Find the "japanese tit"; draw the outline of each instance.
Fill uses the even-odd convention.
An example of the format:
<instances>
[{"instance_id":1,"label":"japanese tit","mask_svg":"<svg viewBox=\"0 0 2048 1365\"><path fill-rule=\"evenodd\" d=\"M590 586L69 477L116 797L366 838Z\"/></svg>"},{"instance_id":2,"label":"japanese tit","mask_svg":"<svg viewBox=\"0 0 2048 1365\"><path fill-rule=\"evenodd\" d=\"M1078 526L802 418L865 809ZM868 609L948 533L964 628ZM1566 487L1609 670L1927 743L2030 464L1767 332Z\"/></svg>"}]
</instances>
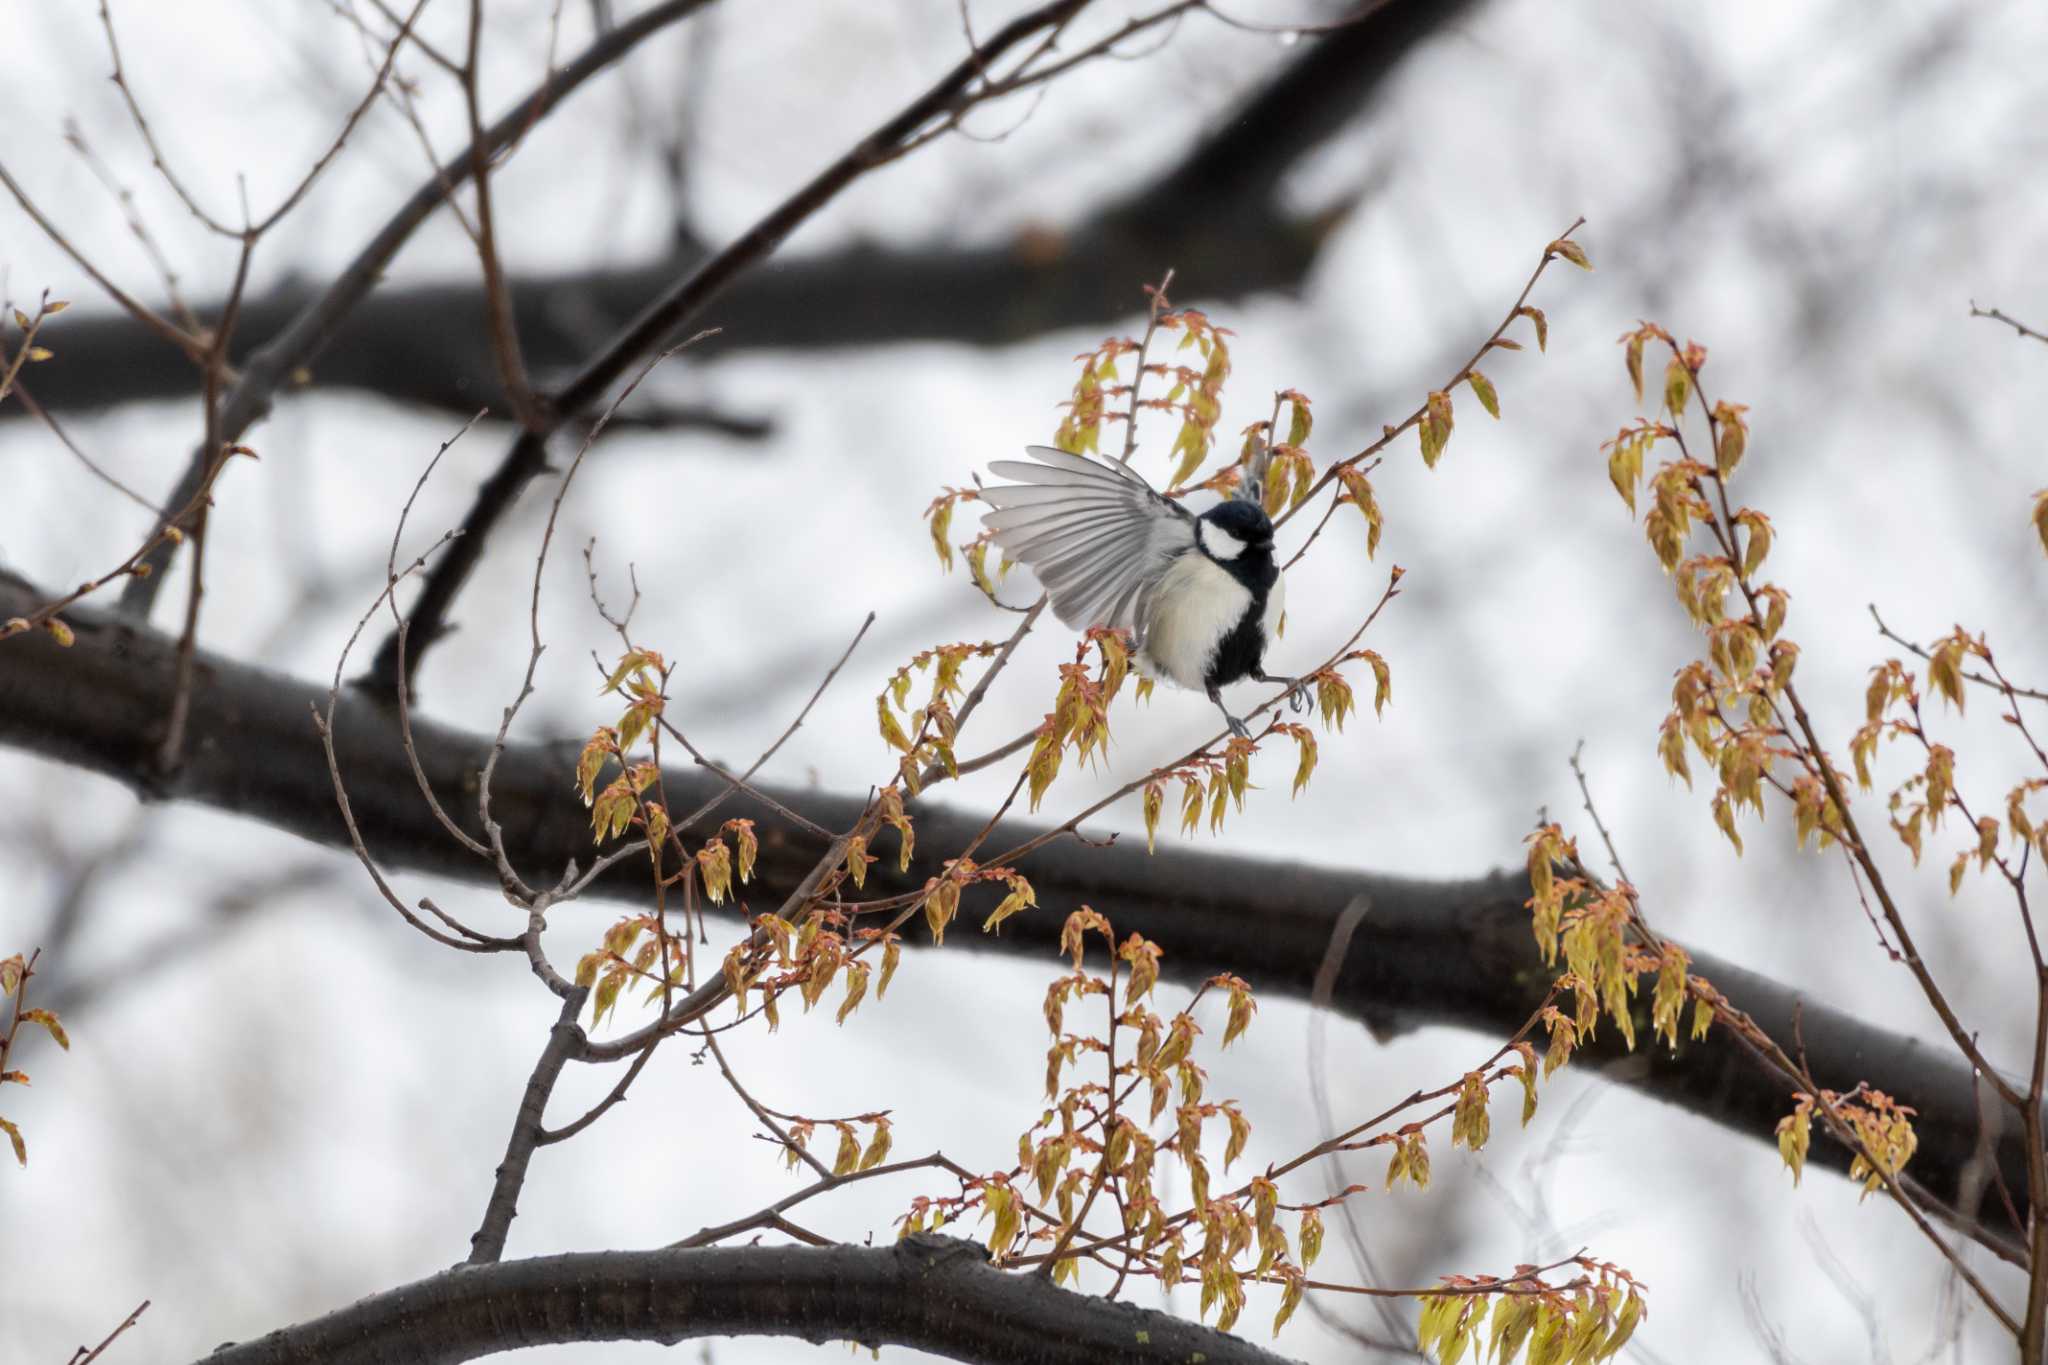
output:
<instances>
[{"instance_id":1,"label":"japanese tit","mask_svg":"<svg viewBox=\"0 0 2048 1365\"><path fill-rule=\"evenodd\" d=\"M1121 462L1097 461L1041 445L1026 448L1035 462L995 461L990 472L1015 483L983 487L980 496L994 508L982 521L1008 555L1029 565L1050 597L1055 615L1070 628L1117 627L1133 632L1141 672L1208 695L1237 736L1248 737L1248 727L1224 706L1219 688L1240 680L1288 684L1297 708L1303 703L1299 682L1263 672L1264 654L1284 611L1284 584L1273 556L1273 527L1260 502L1266 456L1262 450L1233 497L1196 516L1154 490L1143 477Z\"/></svg>"}]
</instances>

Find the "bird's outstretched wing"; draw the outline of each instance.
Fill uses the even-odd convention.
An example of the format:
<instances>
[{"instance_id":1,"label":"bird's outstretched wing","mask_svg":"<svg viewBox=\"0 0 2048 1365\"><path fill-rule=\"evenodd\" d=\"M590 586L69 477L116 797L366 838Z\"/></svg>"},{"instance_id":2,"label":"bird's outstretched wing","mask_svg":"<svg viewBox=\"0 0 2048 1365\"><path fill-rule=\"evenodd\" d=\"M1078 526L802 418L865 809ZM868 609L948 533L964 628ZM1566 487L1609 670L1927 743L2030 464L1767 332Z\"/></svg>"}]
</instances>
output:
<instances>
[{"instance_id":1,"label":"bird's outstretched wing","mask_svg":"<svg viewBox=\"0 0 2048 1365\"><path fill-rule=\"evenodd\" d=\"M1006 554L1030 566L1049 595L1057 618L1075 630L1104 625L1140 632L1149 598L1171 560L1196 543L1192 515L1154 491L1139 474L1120 463L1095 461L1043 446L1030 446L1026 451L1037 463L992 461L990 472L1017 483L984 487L981 497L995 508L982 519Z\"/></svg>"}]
</instances>

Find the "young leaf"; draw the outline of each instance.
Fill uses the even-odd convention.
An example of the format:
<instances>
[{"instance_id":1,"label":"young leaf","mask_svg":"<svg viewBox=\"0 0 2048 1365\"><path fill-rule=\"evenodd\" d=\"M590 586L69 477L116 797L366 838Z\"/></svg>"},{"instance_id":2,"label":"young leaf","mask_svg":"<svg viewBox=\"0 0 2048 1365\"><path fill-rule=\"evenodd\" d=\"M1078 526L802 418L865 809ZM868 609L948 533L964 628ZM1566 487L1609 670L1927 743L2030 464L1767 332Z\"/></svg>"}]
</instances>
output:
<instances>
[{"instance_id":1,"label":"young leaf","mask_svg":"<svg viewBox=\"0 0 2048 1365\"><path fill-rule=\"evenodd\" d=\"M929 530L935 550L944 569L950 573L953 561L953 550L948 538L955 502L951 497L942 496L932 504L929 515Z\"/></svg>"},{"instance_id":2,"label":"young leaf","mask_svg":"<svg viewBox=\"0 0 2048 1365\"><path fill-rule=\"evenodd\" d=\"M1581 246L1570 238L1564 238L1551 243L1549 250L1580 268L1591 272L1593 268L1587 255Z\"/></svg>"},{"instance_id":3,"label":"young leaf","mask_svg":"<svg viewBox=\"0 0 2048 1365\"><path fill-rule=\"evenodd\" d=\"M1792 1113L1779 1121L1776 1132L1782 1159L1793 1175L1796 1187L1799 1183L1810 1144L1811 1107L1803 1101Z\"/></svg>"},{"instance_id":4,"label":"young leaf","mask_svg":"<svg viewBox=\"0 0 2048 1365\"><path fill-rule=\"evenodd\" d=\"M1324 1231L1320 1211L1313 1207L1302 1210L1299 1231L1297 1239L1302 1267L1306 1268L1312 1265L1319 1255L1323 1244Z\"/></svg>"},{"instance_id":5,"label":"young leaf","mask_svg":"<svg viewBox=\"0 0 2048 1365\"><path fill-rule=\"evenodd\" d=\"M1310 410L1310 399L1294 390L1287 390L1280 396L1290 402L1292 406L1290 429L1287 444L1297 447L1305 446L1312 428L1312 416Z\"/></svg>"},{"instance_id":6,"label":"young leaf","mask_svg":"<svg viewBox=\"0 0 2048 1365\"><path fill-rule=\"evenodd\" d=\"M57 1017L54 1013L45 1009L37 1008L24 1011L20 1017L21 1021L35 1023L44 1027L61 1049L68 1051L69 1046L68 1037Z\"/></svg>"},{"instance_id":7,"label":"young leaf","mask_svg":"<svg viewBox=\"0 0 2048 1365\"><path fill-rule=\"evenodd\" d=\"M1484 409L1498 421L1500 415L1497 394L1491 381L1479 371L1471 369L1466 376L1468 384Z\"/></svg>"},{"instance_id":8,"label":"young leaf","mask_svg":"<svg viewBox=\"0 0 2048 1365\"><path fill-rule=\"evenodd\" d=\"M1681 418L1686 404L1692 392L1692 376L1681 358L1675 356L1667 366L1665 379L1664 404L1674 419Z\"/></svg>"}]
</instances>

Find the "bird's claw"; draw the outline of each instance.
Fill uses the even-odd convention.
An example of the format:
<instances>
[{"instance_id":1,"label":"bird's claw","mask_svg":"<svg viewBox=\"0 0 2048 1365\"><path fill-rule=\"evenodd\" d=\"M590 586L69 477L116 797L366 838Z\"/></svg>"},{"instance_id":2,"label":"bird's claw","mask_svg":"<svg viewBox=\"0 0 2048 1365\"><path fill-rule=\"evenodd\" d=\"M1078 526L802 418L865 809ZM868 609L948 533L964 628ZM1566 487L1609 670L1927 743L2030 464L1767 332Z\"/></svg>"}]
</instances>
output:
<instances>
[{"instance_id":1,"label":"bird's claw","mask_svg":"<svg viewBox=\"0 0 2048 1365\"><path fill-rule=\"evenodd\" d=\"M1238 738L1245 739L1251 739L1250 729L1242 719L1226 714L1226 718L1231 733Z\"/></svg>"},{"instance_id":2,"label":"bird's claw","mask_svg":"<svg viewBox=\"0 0 2048 1365\"><path fill-rule=\"evenodd\" d=\"M1310 699L1307 679L1275 677L1261 673L1257 677L1260 682L1283 684L1287 689L1287 699L1291 711L1296 714L1301 714L1310 708Z\"/></svg>"}]
</instances>

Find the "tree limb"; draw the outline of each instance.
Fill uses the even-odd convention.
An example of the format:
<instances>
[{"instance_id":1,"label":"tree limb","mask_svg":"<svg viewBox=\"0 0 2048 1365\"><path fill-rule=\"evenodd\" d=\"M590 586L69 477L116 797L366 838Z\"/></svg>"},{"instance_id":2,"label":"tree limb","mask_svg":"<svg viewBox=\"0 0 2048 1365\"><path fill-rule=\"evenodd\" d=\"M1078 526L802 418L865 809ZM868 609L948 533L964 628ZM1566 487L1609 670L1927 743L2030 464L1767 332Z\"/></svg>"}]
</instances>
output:
<instances>
[{"instance_id":1,"label":"tree limb","mask_svg":"<svg viewBox=\"0 0 2048 1365\"><path fill-rule=\"evenodd\" d=\"M1521 873L1435 883L1172 847L1150 856L1136 841L1092 848L1068 839L1038 850L1024 865L1044 909L1012 917L999 935L955 935L973 949L1023 954L1054 969L1061 907L1087 903L1165 948L1164 975L1188 983L1228 969L1263 991L1309 999L1338 918L1357 894L1372 899L1331 986L1331 1007L1384 1033L1446 1023L1502 1038L1521 1025L1552 979L1534 950ZM175 638L96 610L67 612L77 642L67 650L39 632L0 644L0 742L117 779L147 797L198 801L336 847L346 843L321 748L307 721L308 700L326 697L327 684L286 677L201 651L194 674L186 766L166 777L151 762L175 665ZM2010 1232L2001 1202L1963 1197L1983 1187L1979 1110L1970 1072L1944 1048L1873 1026L1711 954L1690 950L1692 965L1775 1037L1793 1038L1795 1019L1814 1076L1843 1091L1864 1079L1918 1108L1919 1149L1908 1172L1960 1226L1992 1242ZM424 805L400 744L396 712L360 689L345 689L335 716L335 746L367 846L386 863L497 886L496 870L457 846ZM1671 1052L1650 1045L1630 1054L1609 1027L1578 1054L1609 1077L1768 1144L1790 1097L1755 1068L1725 1029ZM570 796L578 740L509 746L497 764L491 811L530 881L551 885L570 859L587 865L594 854L584 811ZM475 788L491 739L413 717L418 758L449 812L474 827ZM916 810L917 854L900 876L886 842L868 877L881 894L916 889L982 828L985 816L935 806ZM752 898L777 901L813 866L821 847L742 795L720 812L757 818L761 842ZM765 788L826 828L851 828L865 803L858 797ZM1989 1144L2025 1219L2025 1157L2017 1123ZM726 789L715 775L680 767L664 777L672 805L681 810ZM644 903L652 897L642 863L626 858L597 884L602 893ZM0 572L0 620L32 610L42 597L23 581ZM1008 821L989 837L1000 847L1024 843L1041 831ZM1844 1170L1850 1154L1831 1144L1815 1144L1813 1162Z\"/></svg>"},{"instance_id":2,"label":"tree limb","mask_svg":"<svg viewBox=\"0 0 2048 1365\"><path fill-rule=\"evenodd\" d=\"M1282 1365L1283 1358L1245 1340L1169 1314L1054 1287L1042 1276L1005 1273L989 1266L978 1243L921 1233L888 1247L750 1247L581 1253L454 1268L254 1341L223 1346L200 1365L288 1365L316 1359L326 1365L375 1365L399 1359L421 1365L465 1361L507 1349L563 1343L631 1340L667 1343L712 1336L768 1336L909 1346L955 1360L1001 1365L1088 1365L1205 1360L1221 1365Z\"/></svg>"}]
</instances>

